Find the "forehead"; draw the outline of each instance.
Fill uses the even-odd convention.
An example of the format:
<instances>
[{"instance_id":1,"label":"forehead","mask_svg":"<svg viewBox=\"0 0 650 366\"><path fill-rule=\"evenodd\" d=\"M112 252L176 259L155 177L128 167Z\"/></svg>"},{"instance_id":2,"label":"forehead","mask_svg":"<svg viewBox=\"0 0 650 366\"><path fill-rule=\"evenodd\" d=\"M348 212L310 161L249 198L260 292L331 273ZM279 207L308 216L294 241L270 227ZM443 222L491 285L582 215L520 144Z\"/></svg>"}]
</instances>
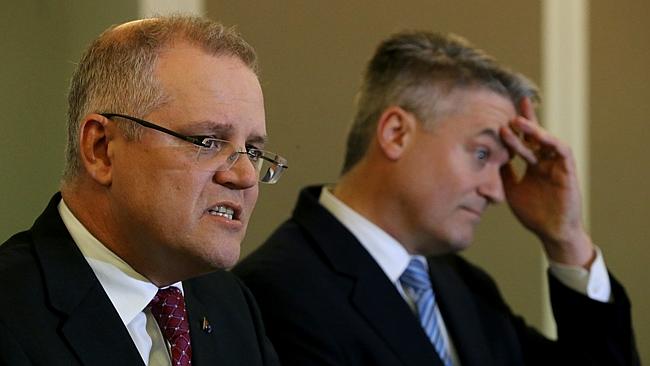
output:
<instances>
[{"instance_id":1,"label":"forehead","mask_svg":"<svg viewBox=\"0 0 650 366\"><path fill-rule=\"evenodd\" d=\"M507 126L516 116L516 112L515 107L509 98L488 89L482 88L456 88L440 100L437 111L437 120L433 125L443 129L448 128L470 132L475 132L487 130L492 130L497 131L501 127Z\"/></svg>"},{"instance_id":2,"label":"forehead","mask_svg":"<svg viewBox=\"0 0 650 366\"><path fill-rule=\"evenodd\" d=\"M255 73L236 57L211 55L192 45L180 42L161 52L156 65L155 76L166 96L167 102L163 107L164 112L173 115L168 119L175 122L175 127L182 127L182 123L196 122L205 125L205 121L217 121L221 124L227 124L248 134L265 135L264 101L260 85Z\"/></svg>"}]
</instances>

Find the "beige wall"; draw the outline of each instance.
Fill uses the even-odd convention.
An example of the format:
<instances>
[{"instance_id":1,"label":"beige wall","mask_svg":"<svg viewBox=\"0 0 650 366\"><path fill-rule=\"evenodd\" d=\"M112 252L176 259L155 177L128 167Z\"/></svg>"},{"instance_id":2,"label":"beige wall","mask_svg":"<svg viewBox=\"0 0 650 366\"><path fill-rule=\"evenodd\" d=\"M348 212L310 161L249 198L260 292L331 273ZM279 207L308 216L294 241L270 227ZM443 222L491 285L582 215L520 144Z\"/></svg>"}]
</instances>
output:
<instances>
[{"instance_id":1,"label":"beige wall","mask_svg":"<svg viewBox=\"0 0 650 366\"><path fill-rule=\"evenodd\" d=\"M591 225L594 238L603 249L609 268L624 283L632 301L634 326L642 358L646 363L650 362L650 299L648 267L650 263L650 199L650 91L650 27L647 22L650 15L650 3L646 0L630 0L620 1L596 0L591 3L590 27L591 31L590 53L591 57L590 81L591 103Z\"/></svg>"},{"instance_id":2,"label":"beige wall","mask_svg":"<svg viewBox=\"0 0 650 366\"><path fill-rule=\"evenodd\" d=\"M0 206L0 244L15 232L28 228L57 189L64 159L66 98L67 86L74 66L86 44L109 25L134 18L137 14L136 3L128 0L106 2L100 1L72 0L60 1L22 0L11 2L11 6L3 4L0 13Z\"/></svg>"}]
</instances>

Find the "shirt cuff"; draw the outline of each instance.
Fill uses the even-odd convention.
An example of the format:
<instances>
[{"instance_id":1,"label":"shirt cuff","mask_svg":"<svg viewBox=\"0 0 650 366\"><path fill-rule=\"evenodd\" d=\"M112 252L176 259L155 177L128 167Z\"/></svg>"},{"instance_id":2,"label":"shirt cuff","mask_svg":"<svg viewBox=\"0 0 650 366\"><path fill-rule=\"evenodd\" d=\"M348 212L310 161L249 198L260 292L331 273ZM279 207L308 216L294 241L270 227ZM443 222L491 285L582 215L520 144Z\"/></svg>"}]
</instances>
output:
<instances>
[{"instance_id":1,"label":"shirt cuff","mask_svg":"<svg viewBox=\"0 0 650 366\"><path fill-rule=\"evenodd\" d=\"M611 293L611 285L609 277L602 253L600 249L595 247L597 255L589 270L576 266L565 265L555 262L549 260L550 268L550 272L564 285L580 293L589 297L590 299L602 302L612 302Z\"/></svg>"}]
</instances>

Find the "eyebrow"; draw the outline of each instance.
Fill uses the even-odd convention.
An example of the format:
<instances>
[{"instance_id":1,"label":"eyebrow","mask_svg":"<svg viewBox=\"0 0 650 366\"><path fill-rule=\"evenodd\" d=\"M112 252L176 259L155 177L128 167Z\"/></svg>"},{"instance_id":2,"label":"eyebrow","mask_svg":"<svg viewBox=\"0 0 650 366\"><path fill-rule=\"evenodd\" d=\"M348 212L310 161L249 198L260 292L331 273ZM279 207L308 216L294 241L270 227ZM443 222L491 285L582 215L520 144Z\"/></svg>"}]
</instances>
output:
<instances>
[{"instance_id":1,"label":"eyebrow","mask_svg":"<svg viewBox=\"0 0 650 366\"><path fill-rule=\"evenodd\" d=\"M492 129L487 128L482 130L476 135L479 136L487 136L494 140L495 142L496 143L505 147L505 145L501 139L497 132Z\"/></svg>"},{"instance_id":2,"label":"eyebrow","mask_svg":"<svg viewBox=\"0 0 650 366\"><path fill-rule=\"evenodd\" d=\"M195 130L208 131L207 133L218 135L230 136L235 129L234 125L231 123L221 123L210 120L205 120L201 121L197 121L189 123L186 127L189 129L190 128ZM246 143L253 143L266 144L269 138L265 135L254 135L250 136L246 139Z\"/></svg>"},{"instance_id":3,"label":"eyebrow","mask_svg":"<svg viewBox=\"0 0 650 366\"><path fill-rule=\"evenodd\" d=\"M476 136L478 137L481 136L486 136L493 140L498 147L508 152L508 155L511 155L511 153L507 146L503 141L497 132L492 129L486 128L478 133Z\"/></svg>"},{"instance_id":4,"label":"eyebrow","mask_svg":"<svg viewBox=\"0 0 650 366\"><path fill-rule=\"evenodd\" d=\"M187 123L187 125L181 127L182 129L186 130L207 131L202 133L228 133L234 130L234 126L229 123L221 123L210 120L204 120L202 121L191 121Z\"/></svg>"}]
</instances>

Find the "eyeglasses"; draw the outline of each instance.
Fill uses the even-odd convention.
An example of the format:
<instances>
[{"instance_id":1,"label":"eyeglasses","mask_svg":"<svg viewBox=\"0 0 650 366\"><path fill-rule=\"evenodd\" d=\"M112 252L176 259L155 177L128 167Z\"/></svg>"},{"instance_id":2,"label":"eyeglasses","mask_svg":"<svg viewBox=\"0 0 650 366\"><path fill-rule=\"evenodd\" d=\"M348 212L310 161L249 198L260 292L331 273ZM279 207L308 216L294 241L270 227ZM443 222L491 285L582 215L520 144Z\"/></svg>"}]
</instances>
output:
<instances>
[{"instance_id":1,"label":"eyeglasses","mask_svg":"<svg viewBox=\"0 0 650 366\"><path fill-rule=\"evenodd\" d=\"M241 155L246 155L256 170L260 182L268 184L273 184L277 182L285 170L288 168L286 159L274 153L254 148L247 148L243 151L239 151L230 141L220 139L208 136L187 136L147 121L126 115L114 113L101 113L99 114L109 119L116 117L127 119L144 127L156 130L188 142L196 146L196 163L200 166L212 171L227 171L235 164Z\"/></svg>"}]
</instances>

